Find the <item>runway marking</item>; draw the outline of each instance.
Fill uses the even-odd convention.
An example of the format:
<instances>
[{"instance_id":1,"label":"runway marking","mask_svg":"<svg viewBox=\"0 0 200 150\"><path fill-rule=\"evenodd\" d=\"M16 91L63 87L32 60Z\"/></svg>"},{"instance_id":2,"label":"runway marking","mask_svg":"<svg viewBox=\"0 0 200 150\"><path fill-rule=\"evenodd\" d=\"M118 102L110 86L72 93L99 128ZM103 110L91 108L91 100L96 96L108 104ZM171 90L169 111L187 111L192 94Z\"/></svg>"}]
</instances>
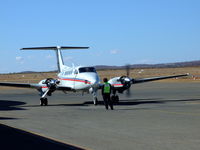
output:
<instances>
[{"instance_id":1,"label":"runway marking","mask_svg":"<svg viewBox=\"0 0 200 150\"><path fill-rule=\"evenodd\" d=\"M150 110L152 111L159 112L172 114L181 115L195 116L196 116L200 117L200 112L199 114L195 113L179 112L175 112L162 110Z\"/></svg>"},{"instance_id":2,"label":"runway marking","mask_svg":"<svg viewBox=\"0 0 200 150\"><path fill-rule=\"evenodd\" d=\"M76 144L67 143L61 140L56 139L42 134L31 131L30 131L23 129L15 127L12 126L5 123L1 123L4 125L12 128L26 132L34 135L39 136L43 138L45 138L59 143L69 145L80 148L86 150L91 150L91 149L83 147L84 146L80 146Z\"/></svg>"}]
</instances>

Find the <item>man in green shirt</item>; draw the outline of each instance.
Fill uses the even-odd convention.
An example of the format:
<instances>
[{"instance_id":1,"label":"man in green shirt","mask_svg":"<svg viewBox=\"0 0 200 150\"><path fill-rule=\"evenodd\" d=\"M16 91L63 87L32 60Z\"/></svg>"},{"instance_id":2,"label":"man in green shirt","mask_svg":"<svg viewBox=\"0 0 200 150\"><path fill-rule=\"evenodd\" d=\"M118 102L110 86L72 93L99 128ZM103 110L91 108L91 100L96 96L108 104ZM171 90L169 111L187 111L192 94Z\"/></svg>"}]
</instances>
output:
<instances>
[{"instance_id":1,"label":"man in green shirt","mask_svg":"<svg viewBox=\"0 0 200 150\"><path fill-rule=\"evenodd\" d=\"M109 82L108 84L108 80L109 79L105 78L102 80L104 81L104 85L102 87L102 94L104 102L106 109L108 109L108 104L110 107L112 111L113 109L113 103L110 97L111 92L112 88L111 84Z\"/></svg>"}]
</instances>

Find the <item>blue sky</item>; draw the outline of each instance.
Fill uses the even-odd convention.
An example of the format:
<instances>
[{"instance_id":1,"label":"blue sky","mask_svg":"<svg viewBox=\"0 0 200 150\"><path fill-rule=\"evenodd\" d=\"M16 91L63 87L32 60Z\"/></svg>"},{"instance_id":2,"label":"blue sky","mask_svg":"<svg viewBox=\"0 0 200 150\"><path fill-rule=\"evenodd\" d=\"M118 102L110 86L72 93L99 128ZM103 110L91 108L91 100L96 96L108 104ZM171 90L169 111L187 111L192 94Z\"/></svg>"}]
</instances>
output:
<instances>
[{"instance_id":1,"label":"blue sky","mask_svg":"<svg viewBox=\"0 0 200 150\"><path fill-rule=\"evenodd\" d=\"M46 71L56 69L56 58L53 51L20 51L19 49L23 47L63 45L61 46L89 46L90 50L79 50L63 51L64 58L67 65L71 65L72 62L76 65L119 65L145 63L160 63L199 60L200 52L200 0L142 0L138 1L134 0L103 0L99 1L89 0L28 0L7 0L0 3L0 73L17 72L28 70L39 71Z\"/></svg>"}]
</instances>

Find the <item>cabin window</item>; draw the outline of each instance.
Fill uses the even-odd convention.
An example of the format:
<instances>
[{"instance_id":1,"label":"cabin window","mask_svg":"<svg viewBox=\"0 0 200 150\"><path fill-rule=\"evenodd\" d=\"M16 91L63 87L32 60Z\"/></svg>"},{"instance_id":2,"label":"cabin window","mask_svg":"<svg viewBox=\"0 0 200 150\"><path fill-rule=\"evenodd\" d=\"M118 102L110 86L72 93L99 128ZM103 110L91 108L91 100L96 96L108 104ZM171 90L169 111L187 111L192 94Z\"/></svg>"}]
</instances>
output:
<instances>
[{"instance_id":1,"label":"cabin window","mask_svg":"<svg viewBox=\"0 0 200 150\"><path fill-rule=\"evenodd\" d=\"M68 75L68 72L66 70L65 75Z\"/></svg>"},{"instance_id":2,"label":"cabin window","mask_svg":"<svg viewBox=\"0 0 200 150\"><path fill-rule=\"evenodd\" d=\"M72 73L72 71L67 71L66 70L65 75L71 75Z\"/></svg>"}]
</instances>

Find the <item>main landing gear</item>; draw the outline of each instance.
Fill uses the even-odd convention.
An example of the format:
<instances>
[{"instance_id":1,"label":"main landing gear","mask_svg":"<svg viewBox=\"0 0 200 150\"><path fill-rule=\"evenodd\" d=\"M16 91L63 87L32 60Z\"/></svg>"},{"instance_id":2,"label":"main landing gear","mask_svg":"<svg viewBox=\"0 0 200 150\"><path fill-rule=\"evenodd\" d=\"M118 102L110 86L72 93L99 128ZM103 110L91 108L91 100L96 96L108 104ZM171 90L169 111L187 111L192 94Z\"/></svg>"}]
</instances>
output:
<instances>
[{"instance_id":1,"label":"main landing gear","mask_svg":"<svg viewBox=\"0 0 200 150\"><path fill-rule=\"evenodd\" d=\"M119 102L119 96L117 95L117 91L115 90L113 90L113 93L111 97L111 101L116 104L120 103Z\"/></svg>"},{"instance_id":2,"label":"main landing gear","mask_svg":"<svg viewBox=\"0 0 200 150\"><path fill-rule=\"evenodd\" d=\"M119 104L119 96L117 95L112 95L111 98L112 101L117 104L118 102Z\"/></svg>"},{"instance_id":3,"label":"main landing gear","mask_svg":"<svg viewBox=\"0 0 200 150\"><path fill-rule=\"evenodd\" d=\"M40 105L43 106L47 106L48 104L48 99L46 98L40 98L41 102Z\"/></svg>"}]
</instances>

